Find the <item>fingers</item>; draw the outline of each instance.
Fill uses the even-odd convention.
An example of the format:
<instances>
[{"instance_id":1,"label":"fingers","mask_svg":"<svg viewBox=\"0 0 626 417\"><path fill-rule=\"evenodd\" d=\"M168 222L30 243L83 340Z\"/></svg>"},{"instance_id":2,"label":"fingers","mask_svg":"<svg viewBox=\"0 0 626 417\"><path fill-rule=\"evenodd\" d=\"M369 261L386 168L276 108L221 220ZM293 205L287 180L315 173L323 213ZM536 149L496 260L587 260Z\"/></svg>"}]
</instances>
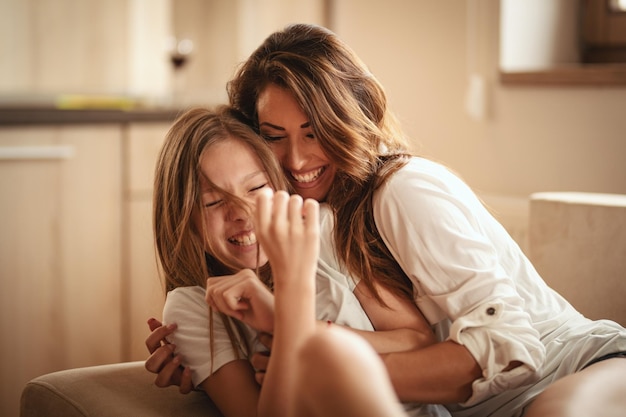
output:
<instances>
[{"instance_id":1,"label":"fingers","mask_svg":"<svg viewBox=\"0 0 626 417\"><path fill-rule=\"evenodd\" d=\"M304 201L300 195L290 195L284 191L278 191L272 195L270 190L260 195L257 200L257 214L255 228L260 243L272 267L275 285L279 285L286 280L292 281L303 276L309 277L316 264L319 253L319 203L311 198Z\"/></svg>"},{"instance_id":2,"label":"fingers","mask_svg":"<svg viewBox=\"0 0 626 417\"><path fill-rule=\"evenodd\" d=\"M255 221L256 219L255 228L258 237L263 245L265 239L269 244L269 241L280 237L280 234L287 231L286 227L291 216L292 207L291 209L292 200L301 201L301 197L297 195L290 196L286 191L278 191L272 194L272 190L263 190L257 198L257 203Z\"/></svg>"},{"instance_id":3,"label":"fingers","mask_svg":"<svg viewBox=\"0 0 626 417\"><path fill-rule=\"evenodd\" d=\"M221 312L240 319L241 311L249 308L246 298L248 293L253 290L252 288L261 284L254 272L248 269L244 269L234 275L219 277L212 277L207 280L205 298L208 304L214 309Z\"/></svg>"},{"instance_id":4,"label":"fingers","mask_svg":"<svg viewBox=\"0 0 626 417\"><path fill-rule=\"evenodd\" d=\"M286 237L299 234L305 225L318 225L319 221L318 208L318 203L314 200L308 198L305 203L301 196L296 194L290 195L284 191L278 191L272 194L271 190L264 190L264 192L259 194L257 201L255 221L255 228L261 244L265 250L271 252L271 248L277 241L281 241ZM306 220L307 216L311 219Z\"/></svg>"},{"instance_id":5,"label":"fingers","mask_svg":"<svg viewBox=\"0 0 626 417\"><path fill-rule=\"evenodd\" d=\"M263 372L260 372L260 371L255 373L255 379L256 381L259 385L263 385L265 374L264 370Z\"/></svg>"},{"instance_id":6,"label":"fingers","mask_svg":"<svg viewBox=\"0 0 626 417\"><path fill-rule=\"evenodd\" d=\"M162 323L156 319L154 318L149 318L147 322L151 332L152 331L153 331L159 327L162 326Z\"/></svg>"},{"instance_id":7,"label":"fingers","mask_svg":"<svg viewBox=\"0 0 626 417\"><path fill-rule=\"evenodd\" d=\"M157 320L153 318L147 321L152 332L146 340L146 345L151 354L144 364L147 371L158 375L154 382L156 386L163 388L172 385L178 385L180 393L187 394L193 390L193 383L191 377L191 372L189 368L181 366L181 360L179 356L174 356L175 345L167 341L165 337L173 332L178 327L174 324L164 326Z\"/></svg>"},{"instance_id":8,"label":"fingers","mask_svg":"<svg viewBox=\"0 0 626 417\"><path fill-rule=\"evenodd\" d=\"M272 204L274 195L270 189L264 189L258 194L255 216L255 229L258 239L264 239L267 233L267 227L271 224L272 214Z\"/></svg>"},{"instance_id":9,"label":"fingers","mask_svg":"<svg viewBox=\"0 0 626 417\"><path fill-rule=\"evenodd\" d=\"M303 216L303 220L307 234L311 235L312 234L319 236L320 231L319 208L319 203L312 199L308 199L304 201L302 210Z\"/></svg>"},{"instance_id":10,"label":"fingers","mask_svg":"<svg viewBox=\"0 0 626 417\"><path fill-rule=\"evenodd\" d=\"M227 314L232 311L231 304L224 298L229 297L234 298L235 303L239 300L239 296L234 294L230 289L229 283L224 281L223 277L212 277L207 279L206 285L205 300L213 309ZM227 277L231 279L231 276Z\"/></svg>"},{"instance_id":11,"label":"fingers","mask_svg":"<svg viewBox=\"0 0 626 417\"><path fill-rule=\"evenodd\" d=\"M261 385L263 384L265 376L269 361L269 352L258 352L253 354L250 360L251 364L255 370L255 379L258 384Z\"/></svg>"},{"instance_id":12,"label":"fingers","mask_svg":"<svg viewBox=\"0 0 626 417\"><path fill-rule=\"evenodd\" d=\"M180 384L179 391L182 394L186 394L190 393L193 389L193 384L191 376L192 375L191 370L189 367L185 367L182 372Z\"/></svg>"},{"instance_id":13,"label":"fingers","mask_svg":"<svg viewBox=\"0 0 626 417\"><path fill-rule=\"evenodd\" d=\"M174 359L173 355L175 347L175 345L171 344L166 344L155 350L148 358L145 363L145 368L150 372L154 373L158 373Z\"/></svg>"},{"instance_id":14,"label":"fingers","mask_svg":"<svg viewBox=\"0 0 626 417\"><path fill-rule=\"evenodd\" d=\"M269 361L269 352L255 352L250 359L250 362L256 372L265 372L267 369Z\"/></svg>"},{"instance_id":15,"label":"fingers","mask_svg":"<svg viewBox=\"0 0 626 417\"><path fill-rule=\"evenodd\" d=\"M291 195L288 200L288 219L291 224L301 224L302 222L303 214L302 210L303 200L300 195Z\"/></svg>"},{"instance_id":16,"label":"fingers","mask_svg":"<svg viewBox=\"0 0 626 417\"><path fill-rule=\"evenodd\" d=\"M162 369L158 372L157 376L154 381L155 385L162 388L167 387L171 385L180 385L181 376L183 371L181 367L180 357L174 356L169 362L164 365Z\"/></svg>"},{"instance_id":17,"label":"fingers","mask_svg":"<svg viewBox=\"0 0 626 417\"><path fill-rule=\"evenodd\" d=\"M148 324L152 331L146 339L145 343L148 350L151 354L161 347L162 343L168 344L166 338L167 336L174 332L177 327L176 324L173 323L166 326L162 326L160 322L153 318L154 322L149 321ZM156 328L152 328L156 323L160 324Z\"/></svg>"},{"instance_id":18,"label":"fingers","mask_svg":"<svg viewBox=\"0 0 626 417\"><path fill-rule=\"evenodd\" d=\"M263 332L259 333L258 338L259 342L268 349L271 351L273 338L271 334Z\"/></svg>"},{"instance_id":19,"label":"fingers","mask_svg":"<svg viewBox=\"0 0 626 417\"><path fill-rule=\"evenodd\" d=\"M274 224L278 222L282 222L286 218L287 212L287 206L290 200L290 197L288 193L284 191L278 191L273 195L272 206L272 210L271 219Z\"/></svg>"}]
</instances>

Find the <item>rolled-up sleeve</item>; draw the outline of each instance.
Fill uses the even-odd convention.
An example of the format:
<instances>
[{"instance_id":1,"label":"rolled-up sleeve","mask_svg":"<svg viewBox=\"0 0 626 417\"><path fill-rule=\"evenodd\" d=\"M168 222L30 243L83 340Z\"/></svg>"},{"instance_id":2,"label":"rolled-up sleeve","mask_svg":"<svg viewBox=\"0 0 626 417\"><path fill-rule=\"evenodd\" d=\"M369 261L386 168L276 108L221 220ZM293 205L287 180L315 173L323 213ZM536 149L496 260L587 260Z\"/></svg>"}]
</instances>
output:
<instances>
[{"instance_id":1,"label":"rolled-up sleeve","mask_svg":"<svg viewBox=\"0 0 626 417\"><path fill-rule=\"evenodd\" d=\"M539 341L538 333L529 325L528 319L521 313L507 307L506 301L487 301L467 314L456 319L452 324L450 331L449 339L465 346L477 361L483 371L482 377L474 381L472 396L463 405L472 405L503 391L521 386L534 381L538 378L540 366L543 362L545 355L544 347ZM520 362L520 366L510 370L504 371L513 362Z\"/></svg>"},{"instance_id":2,"label":"rolled-up sleeve","mask_svg":"<svg viewBox=\"0 0 626 417\"><path fill-rule=\"evenodd\" d=\"M375 195L374 210L375 220L382 238L413 284L416 303L432 325L446 319L451 322L448 338L466 347L482 369L482 377L474 381L472 397L463 405L469 406L500 392L532 382L538 378L545 355L545 349L528 313L524 309L524 301L515 286L515 265L504 253L510 245L510 237L482 205L467 185L443 167L427 162L425 171L420 167L408 166L396 173ZM513 362L522 364L510 370L506 370Z\"/></svg>"}]
</instances>

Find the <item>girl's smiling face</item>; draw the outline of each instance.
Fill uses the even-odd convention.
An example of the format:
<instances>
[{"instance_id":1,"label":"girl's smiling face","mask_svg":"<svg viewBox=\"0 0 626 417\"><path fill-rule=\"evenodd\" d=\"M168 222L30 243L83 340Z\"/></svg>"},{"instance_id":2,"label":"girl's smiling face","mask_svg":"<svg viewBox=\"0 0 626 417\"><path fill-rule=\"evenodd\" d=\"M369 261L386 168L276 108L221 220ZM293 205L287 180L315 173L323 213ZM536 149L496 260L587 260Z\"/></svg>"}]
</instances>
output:
<instances>
[{"instance_id":1,"label":"girl's smiling face","mask_svg":"<svg viewBox=\"0 0 626 417\"><path fill-rule=\"evenodd\" d=\"M274 84L269 84L260 94L257 101L257 110L260 133L269 144L279 161L288 179L295 191L304 198L312 198L319 201L324 201L332 185L336 171L336 167L326 155L312 129L310 122L290 92Z\"/></svg>"},{"instance_id":2,"label":"girl's smiling face","mask_svg":"<svg viewBox=\"0 0 626 417\"><path fill-rule=\"evenodd\" d=\"M255 268L263 265L269 261L258 245L252 222L250 211L233 201L231 195L237 198L254 210L257 191L271 186L260 161L252 149L240 140L229 138L211 145L205 149L200 159L201 179L201 212L207 229L204 234L205 250L219 258L224 259L240 268ZM202 230L202 220L197 214L194 220L197 230ZM257 248L260 252L257 260Z\"/></svg>"}]
</instances>

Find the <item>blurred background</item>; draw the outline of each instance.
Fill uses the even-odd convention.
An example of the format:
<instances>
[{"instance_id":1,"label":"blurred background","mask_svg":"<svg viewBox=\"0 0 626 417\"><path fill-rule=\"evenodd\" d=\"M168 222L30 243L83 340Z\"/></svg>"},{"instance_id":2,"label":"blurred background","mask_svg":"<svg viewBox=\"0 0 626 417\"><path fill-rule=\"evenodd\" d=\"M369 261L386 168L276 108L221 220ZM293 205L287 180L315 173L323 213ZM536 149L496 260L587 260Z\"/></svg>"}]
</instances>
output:
<instances>
[{"instance_id":1,"label":"blurred background","mask_svg":"<svg viewBox=\"0 0 626 417\"><path fill-rule=\"evenodd\" d=\"M19 396L25 382L39 375L66 368L146 359L147 318L160 317L162 298L151 235L151 184L155 158L170 123L180 110L195 104L210 105L226 102L225 85L236 67L270 33L293 21L325 24L351 45L385 86L391 106L399 116L416 152L442 162L457 171L484 199L523 248L526 241L529 194L542 191L576 191L626 194L626 30L624 6L615 0L57 0L0 0L0 331L5 340L0 345L0 416L18 416Z\"/></svg>"}]
</instances>

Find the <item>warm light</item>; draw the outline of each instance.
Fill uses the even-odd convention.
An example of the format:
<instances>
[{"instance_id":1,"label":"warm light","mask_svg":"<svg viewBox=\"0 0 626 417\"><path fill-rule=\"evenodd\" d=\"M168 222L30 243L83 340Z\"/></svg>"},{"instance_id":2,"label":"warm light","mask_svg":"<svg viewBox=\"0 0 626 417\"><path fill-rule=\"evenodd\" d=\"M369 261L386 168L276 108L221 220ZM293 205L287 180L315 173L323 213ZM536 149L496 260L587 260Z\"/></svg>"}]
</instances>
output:
<instances>
[{"instance_id":1,"label":"warm light","mask_svg":"<svg viewBox=\"0 0 626 417\"><path fill-rule=\"evenodd\" d=\"M616 11L626 11L626 0L610 0L610 6L611 10Z\"/></svg>"}]
</instances>

